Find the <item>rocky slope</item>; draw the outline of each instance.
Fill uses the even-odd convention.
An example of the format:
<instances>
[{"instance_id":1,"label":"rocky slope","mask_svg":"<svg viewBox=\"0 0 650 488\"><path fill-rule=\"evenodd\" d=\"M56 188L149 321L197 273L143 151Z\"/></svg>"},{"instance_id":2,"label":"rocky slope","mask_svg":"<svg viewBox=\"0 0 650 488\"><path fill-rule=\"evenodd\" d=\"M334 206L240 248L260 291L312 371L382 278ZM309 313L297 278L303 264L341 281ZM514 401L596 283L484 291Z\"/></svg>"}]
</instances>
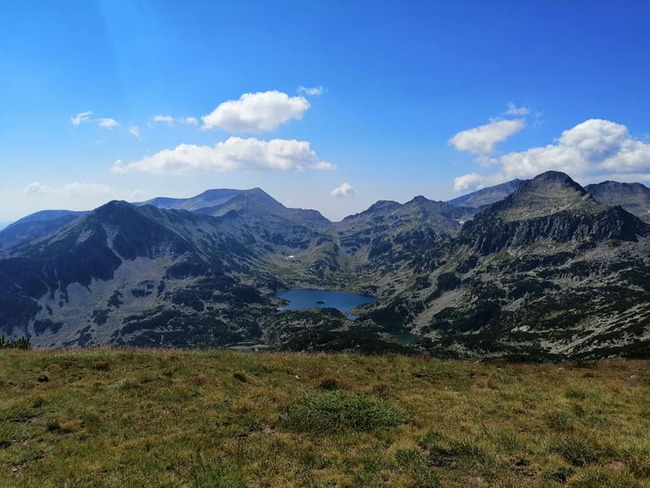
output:
<instances>
[{"instance_id":1,"label":"rocky slope","mask_svg":"<svg viewBox=\"0 0 650 488\"><path fill-rule=\"evenodd\" d=\"M520 355L530 358L593 357L622 354L648 354L650 342L650 249L648 225L621 208L598 203L581 187L564 174L549 172L522 184L514 194L477 214L473 220L464 225L448 251L428 253L428 261L433 265L414 279L413 285L388 303L365 315L363 319L387 326L397 324L410 333L423 338L422 343L442 354L475 355Z\"/></svg>"},{"instance_id":2,"label":"rocky slope","mask_svg":"<svg viewBox=\"0 0 650 488\"><path fill-rule=\"evenodd\" d=\"M316 211L286 208L261 190L211 190L191 199L160 198L138 204L113 202L7 247L0 262L0 333L12 337L29 335L36 346L141 345L272 347L301 350L430 351L440 355L473 356L525 356L529 358L587 358L614 355L648 355L650 334L650 226L615 202L641 213L643 190L631 185L607 191L583 188L564 174L550 171L531 180L506 184L453 204L417 197L406 203L378 202L365 211L333 224ZM273 296L278 289L296 286L355 290L377 295L382 302L359 309L354 322L335 310L277 311L280 301ZM468 201L483 205L481 209L465 206ZM480 203L497 198L490 206Z\"/></svg>"}]
</instances>

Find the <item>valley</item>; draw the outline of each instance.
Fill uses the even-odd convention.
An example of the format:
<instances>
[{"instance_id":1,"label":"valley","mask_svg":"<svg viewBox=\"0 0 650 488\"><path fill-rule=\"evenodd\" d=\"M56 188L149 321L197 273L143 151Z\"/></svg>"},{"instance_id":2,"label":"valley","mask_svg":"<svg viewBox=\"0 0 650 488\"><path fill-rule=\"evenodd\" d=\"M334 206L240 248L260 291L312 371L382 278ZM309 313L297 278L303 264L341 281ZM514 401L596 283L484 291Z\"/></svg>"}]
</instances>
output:
<instances>
[{"instance_id":1,"label":"valley","mask_svg":"<svg viewBox=\"0 0 650 488\"><path fill-rule=\"evenodd\" d=\"M36 348L109 346L274 348L278 350L430 353L442 357L519 357L537 360L590 359L615 356L647 357L649 353L650 326L650 190L643 186L607 182L583 188L561 172L547 172L527 181L516 180L442 203L419 196L403 204L381 200L363 212L332 223L314 210L287 208L261 190L210 190L188 199L159 198L134 204L114 201L88 212L49 211L27 216L0 232L0 333L11 339L27 336ZM378 297L379 302L354 308L355 321L332 307L282 311L276 292L296 288L345 291Z\"/></svg>"}]
</instances>

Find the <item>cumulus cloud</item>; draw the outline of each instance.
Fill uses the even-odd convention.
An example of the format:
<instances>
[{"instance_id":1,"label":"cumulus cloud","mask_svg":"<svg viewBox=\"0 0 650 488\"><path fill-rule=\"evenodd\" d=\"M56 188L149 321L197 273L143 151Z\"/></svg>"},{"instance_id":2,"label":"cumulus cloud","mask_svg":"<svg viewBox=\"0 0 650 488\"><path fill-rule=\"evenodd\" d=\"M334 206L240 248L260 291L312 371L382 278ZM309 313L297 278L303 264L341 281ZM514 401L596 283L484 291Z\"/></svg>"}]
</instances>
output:
<instances>
[{"instance_id":1,"label":"cumulus cloud","mask_svg":"<svg viewBox=\"0 0 650 488\"><path fill-rule=\"evenodd\" d=\"M472 153L485 155L493 152L496 143L504 141L525 127L525 123L524 119L514 119L510 120L502 119L495 119L489 123L478 127L462 131L453 136L449 141L458 151L467 151Z\"/></svg>"},{"instance_id":2,"label":"cumulus cloud","mask_svg":"<svg viewBox=\"0 0 650 488\"><path fill-rule=\"evenodd\" d=\"M75 196L82 196L106 194L110 192L110 187L103 184L91 183L75 182L56 187L49 186L38 182L32 182L23 189L23 193L30 196L41 195Z\"/></svg>"},{"instance_id":3,"label":"cumulus cloud","mask_svg":"<svg viewBox=\"0 0 650 488\"><path fill-rule=\"evenodd\" d=\"M299 94L316 97L322 95L325 91L325 90L322 86L314 87L308 87L300 86L297 90Z\"/></svg>"},{"instance_id":4,"label":"cumulus cloud","mask_svg":"<svg viewBox=\"0 0 650 488\"><path fill-rule=\"evenodd\" d=\"M277 91L266 91L268 92L248 93L244 94L237 100L232 100L221 103L212 113L201 117L203 124L202 129L220 128L233 133L258 132L266 132L274 130L280 125L294 119L301 119L303 115L310 107L309 102L302 96L291 97L285 93Z\"/></svg>"},{"instance_id":5,"label":"cumulus cloud","mask_svg":"<svg viewBox=\"0 0 650 488\"><path fill-rule=\"evenodd\" d=\"M514 104L510 102L507 106L508 107L504 115L517 115L515 116L527 115L530 111L531 110L527 107L518 107Z\"/></svg>"},{"instance_id":6,"label":"cumulus cloud","mask_svg":"<svg viewBox=\"0 0 650 488\"><path fill-rule=\"evenodd\" d=\"M197 125L199 120L195 117L173 117L169 115L157 115L152 118L152 124L164 123L170 126L177 124Z\"/></svg>"},{"instance_id":7,"label":"cumulus cloud","mask_svg":"<svg viewBox=\"0 0 650 488\"><path fill-rule=\"evenodd\" d=\"M338 198L344 198L354 196L355 192L352 186L346 181L341 184L341 185L330 192L330 196Z\"/></svg>"},{"instance_id":8,"label":"cumulus cloud","mask_svg":"<svg viewBox=\"0 0 650 488\"><path fill-rule=\"evenodd\" d=\"M260 171L301 171L305 169L333 169L335 165L319 160L307 141L276 139L264 141L253 138L230 137L226 141L218 143L214 146L202 146L190 144L182 144L173 149L167 149L126 165L119 160L114 163L111 171L121 174L133 171L139 171L158 174L173 173L188 173L198 171L212 171L225 172L255 170Z\"/></svg>"},{"instance_id":9,"label":"cumulus cloud","mask_svg":"<svg viewBox=\"0 0 650 488\"><path fill-rule=\"evenodd\" d=\"M78 113L78 114L70 118L70 121L72 125L77 126L81 125L82 123L86 123L90 121L93 113L92 111L86 111L84 112Z\"/></svg>"},{"instance_id":10,"label":"cumulus cloud","mask_svg":"<svg viewBox=\"0 0 650 488\"><path fill-rule=\"evenodd\" d=\"M453 187L455 191L461 192L474 190L483 187L484 177L477 173L471 173L455 178Z\"/></svg>"},{"instance_id":11,"label":"cumulus cloud","mask_svg":"<svg viewBox=\"0 0 650 488\"><path fill-rule=\"evenodd\" d=\"M490 185L517 178L530 178L545 171L552 170L562 171L583 182L609 179L650 181L650 145L631 135L625 125L601 119L591 119L564 131L554 143L543 147L535 147L524 151L508 153L496 158L499 168L495 172L480 176L474 173L457 178L454 185L461 189L468 190L483 185Z\"/></svg>"}]
</instances>

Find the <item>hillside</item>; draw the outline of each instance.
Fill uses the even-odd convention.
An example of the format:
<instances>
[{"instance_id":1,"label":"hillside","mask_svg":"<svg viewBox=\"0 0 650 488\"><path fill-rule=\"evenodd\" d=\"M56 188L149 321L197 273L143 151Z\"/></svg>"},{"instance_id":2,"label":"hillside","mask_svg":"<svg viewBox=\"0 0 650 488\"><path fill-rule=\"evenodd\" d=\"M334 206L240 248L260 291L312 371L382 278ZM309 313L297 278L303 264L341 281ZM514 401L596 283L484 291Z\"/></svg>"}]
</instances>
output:
<instances>
[{"instance_id":1,"label":"hillside","mask_svg":"<svg viewBox=\"0 0 650 488\"><path fill-rule=\"evenodd\" d=\"M251 354L224 352L156 350L96 350L44 353L0 349L0 486L44 488L58 486L152 487L167 486L214 487L302 486L483 487L650 487L650 408L647 401L650 382L648 362L619 360L580 365L560 364L534 365L431 360L421 357L392 356Z\"/></svg>"},{"instance_id":2,"label":"hillside","mask_svg":"<svg viewBox=\"0 0 650 488\"><path fill-rule=\"evenodd\" d=\"M383 352L388 351L432 352L442 357L514 357L556 360L569 358L646 357L650 355L650 225L643 220L645 187L608 182L590 187L593 194L563 173L550 171L529 180L511 182L468 195L460 202L438 202L419 196L405 203L382 201L339 222L331 222L314 210L288 208L257 187L249 190L210 190L189 199L158 198L137 204L114 201L86 213L46 212L29 216L0 233L11 245L0 252L0 332L10 338L29 337L35 347L139 346L269 348L278 350ZM334 309L278 310L283 303L275 294L290 287L351 291L376 296L380 302L355 309L356 321ZM14 232L26 225L29 232Z\"/></svg>"}]
</instances>

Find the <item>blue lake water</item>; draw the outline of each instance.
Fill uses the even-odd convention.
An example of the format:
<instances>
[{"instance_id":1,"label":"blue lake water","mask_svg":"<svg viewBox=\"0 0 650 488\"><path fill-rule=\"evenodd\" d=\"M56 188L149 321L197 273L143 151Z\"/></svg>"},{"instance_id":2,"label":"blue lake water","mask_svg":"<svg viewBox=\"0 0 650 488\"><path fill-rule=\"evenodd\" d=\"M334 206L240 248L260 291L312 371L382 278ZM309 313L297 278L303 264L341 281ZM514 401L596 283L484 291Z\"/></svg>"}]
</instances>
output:
<instances>
[{"instance_id":1,"label":"blue lake water","mask_svg":"<svg viewBox=\"0 0 650 488\"><path fill-rule=\"evenodd\" d=\"M334 308L342 312L347 313L355 307L359 305L379 302L376 297L347 292L340 292L324 290L301 289L297 289L276 293L277 297L290 301L290 304L281 308L280 310L297 310L313 308ZM348 318L354 319L354 315L349 315Z\"/></svg>"}]
</instances>

